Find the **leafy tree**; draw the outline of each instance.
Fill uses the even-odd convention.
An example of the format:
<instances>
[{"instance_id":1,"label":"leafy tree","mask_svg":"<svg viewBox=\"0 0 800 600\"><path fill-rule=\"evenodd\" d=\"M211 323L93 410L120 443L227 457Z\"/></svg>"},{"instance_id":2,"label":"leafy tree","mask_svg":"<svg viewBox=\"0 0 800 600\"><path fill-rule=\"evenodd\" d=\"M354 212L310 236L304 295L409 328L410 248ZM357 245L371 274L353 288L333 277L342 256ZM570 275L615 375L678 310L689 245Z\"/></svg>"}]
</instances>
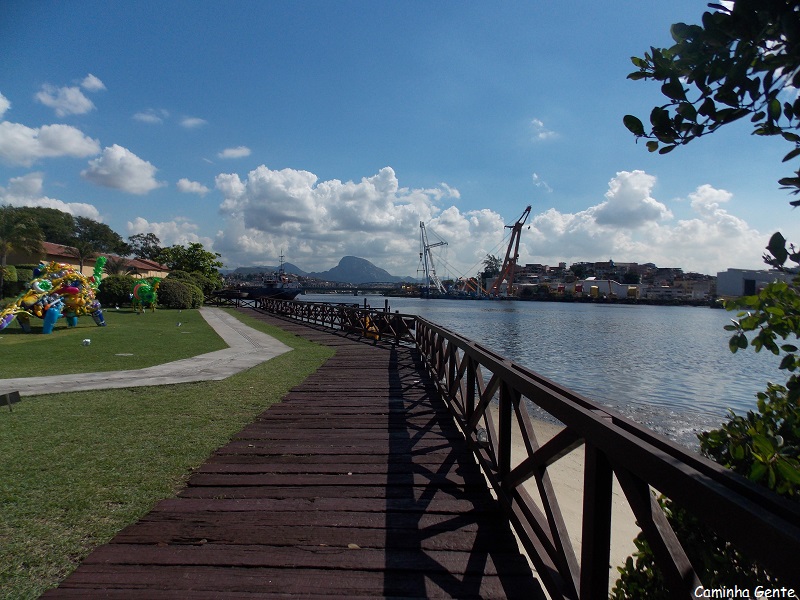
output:
<instances>
[{"instance_id":1,"label":"leafy tree","mask_svg":"<svg viewBox=\"0 0 800 600\"><path fill-rule=\"evenodd\" d=\"M221 287L222 279L218 269L224 266L222 262L218 260L221 255L217 253L206 251L201 243L190 243L188 247L176 245L163 249L159 256L158 260L164 264L171 270L179 270L191 273L198 272L213 281L216 288Z\"/></svg>"},{"instance_id":2,"label":"leafy tree","mask_svg":"<svg viewBox=\"0 0 800 600\"><path fill-rule=\"evenodd\" d=\"M8 256L12 250L24 253L36 254L42 251L41 243L42 239L41 231L35 222L17 208L4 204L0 209L0 297L3 288Z\"/></svg>"},{"instance_id":3,"label":"leafy tree","mask_svg":"<svg viewBox=\"0 0 800 600\"><path fill-rule=\"evenodd\" d=\"M70 214L53 208L35 207L18 207L20 213L26 215L38 225L42 232L44 240L53 243L65 245L69 245L75 235L75 218Z\"/></svg>"},{"instance_id":4,"label":"leafy tree","mask_svg":"<svg viewBox=\"0 0 800 600\"><path fill-rule=\"evenodd\" d=\"M573 264L569 268L577 279L584 279L587 274L587 266L583 264Z\"/></svg>"},{"instance_id":5,"label":"leafy tree","mask_svg":"<svg viewBox=\"0 0 800 600\"><path fill-rule=\"evenodd\" d=\"M703 13L702 26L679 23L671 26L675 45L668 49L653 49L642 58L631 59L639 70L629 75L632 80L649 79L663 82L661 89L668 102L651 110L649 133L638 118L627 114L622 122L638 138L648 138L647 149L663 154L749 115L754 135L780 135L795 147L784 158L784 163L800 155L800 137L795 132L800 126L800 98L792 101L784 90L800 86L800 6L796 0L736 0L732 8L709 4L716 11ZM734 332L728 346L733 353L752 346L756 352L765 349L781 357L780 368L787 373L786 385L768 384L766 391L757 394L757 409L742 416L734 414L718 429L698 435L702 454L787 498L800 502L800 358L796 342L800 335L800 275L790 283L772 282L756 295L729 302L725 308L741 311L727 330ZM684 510L662 496L660 503L706 587L739 585L751 589L758 584L775 588L776 580ZM635 559L629 558L613 591L612 598L666 598L664 584L645 537L637 537ZM777 232L770 240L765 262L784 270L787 259L800 267L800 253ZM781 178L780 183L794 194L800 193L800 170L795 177Z\"/></svg>"},{"instance_id":6,"label":"leafy tree","mask_svg":"<svg viewBox=\"0 0 800 600\"><path fill-rule=\"evenodd\" d=\"M800 122L800 98L784 92L790 87L800 88L800 20L797 0L736 0L732 8L709 3L714 12L703 13L701 25L674 24L670 31L676 44L666 49L651 48L644 56L630 59L638 69L627 77L634 80L647 79L663 82L661 92L668 99L665 105L653 107L649 117L649 132L640 119L627 114L622 121L636 137L649 139L646 145L651 152L666 153L695 139L712 133L724 125L748 117L753 125L753 134L763 136L781 135L793 148L784 158L785 162L800 156L800 137L795 132ZM796 195L800 190L800 169L793 176L781 179L779 183ZM790 203L800 206L800 199Z\"/></svg>"},{"instance_id":7,"label":"leafy tree","mask_svg":"<svg viewBox=\"0 0 800 600\"><path fill-rule=\"evenodd\" d=\"M136 234L128 237L128 243L131 249L131 253L138 258L156 261L158 261L159 257L163 250L160 240L153 232Z\"/></svg>"},{"instance_id":8,"label":"leafy tree","mask_svg":"<svg viewBox=\"0 0 800 600\"><path fill-rule=\"evenodd\" d=\"M128 254L129 248L122 238L107 225L86 217L75 217L75 227L73 236L69 243L71 254L78 260L81 270L86 260L102 253L113 253Z\"/></svg>"},{"instance_id":9,"label":"leafy tree","mask_svg":"<svg viewBox=\"0 0 800 600\"><path fill-rule=\"evenodd\" d=\"M494 277L499 274L502 267L502 259L495 255L487 254L483 262L484 269L483 273L483 277L486 278Z\"/></svg>"}]
</instances>

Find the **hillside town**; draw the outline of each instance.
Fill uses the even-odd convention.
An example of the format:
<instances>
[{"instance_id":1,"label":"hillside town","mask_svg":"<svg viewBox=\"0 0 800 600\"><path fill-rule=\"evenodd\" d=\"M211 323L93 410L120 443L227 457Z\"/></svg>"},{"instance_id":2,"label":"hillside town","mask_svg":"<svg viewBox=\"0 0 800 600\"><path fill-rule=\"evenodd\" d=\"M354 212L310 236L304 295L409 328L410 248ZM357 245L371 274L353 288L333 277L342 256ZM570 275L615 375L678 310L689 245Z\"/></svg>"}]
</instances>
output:
<instances>
[{"instance_id":1,"label":"hillside town","mask_svg":"<svg viewBox=\"0 0 800 600\"><path fill-rule=\"evenodd\" d=\"M499 282L496 288L497 296L532 300L585 299L639 301L665 303L708 303L716 300L754 294L768 283L777 279L788 280L792 275L774 269L752 270L731 268L715 275L687 272L678 267L659 267L652 263L618 262L610 260L596 262L584 261L572 263L561 262L556 266L534 263L519 265L513 269L513 277ZM489 269L470 278L437 277L429 274L429 283L423 277L396 277L361 258L347 269L338 268L325 273L306 274L292 265L287 265L287 274L306 291L324 293L372 292L408 296L431 295L437 297L477 297L491 295L500 274ZM256 285L267 273L245 269L225 275L226 280L231 286Z\"/></svg>"}]
</instances>

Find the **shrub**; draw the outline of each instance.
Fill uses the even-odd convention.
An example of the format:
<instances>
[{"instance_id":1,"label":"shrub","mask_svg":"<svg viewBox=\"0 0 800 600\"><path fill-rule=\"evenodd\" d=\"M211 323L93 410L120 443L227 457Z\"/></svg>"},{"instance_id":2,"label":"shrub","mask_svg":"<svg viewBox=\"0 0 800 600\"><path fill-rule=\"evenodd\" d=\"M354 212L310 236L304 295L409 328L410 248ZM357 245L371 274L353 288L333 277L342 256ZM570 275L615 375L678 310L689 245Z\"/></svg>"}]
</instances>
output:
<instances>
[{"instance_id":1,"label":"shrub","mask_svg":"<svg viewBox=\"0 0 800 600\"><path fill-rule=\"evenodd\" d=\"M193 293L191 289L191 284L174 279L165 279L161 281L158 290L158 304L163 307L179 309L185 309L192 308L193 302Z\"/></svg>"},{"instance_id":2,"label":"shrub","mask_svg":"<svg viewBox=\"0 0 800 600\"><path fill-rule=\"evenodd\" d=\"M137 280L129 275L110 275L102 280L97 293L97 300L104 306L113 306L117 305L130 304L130 297L133 287Z\"/></svg>"}]
</instances>

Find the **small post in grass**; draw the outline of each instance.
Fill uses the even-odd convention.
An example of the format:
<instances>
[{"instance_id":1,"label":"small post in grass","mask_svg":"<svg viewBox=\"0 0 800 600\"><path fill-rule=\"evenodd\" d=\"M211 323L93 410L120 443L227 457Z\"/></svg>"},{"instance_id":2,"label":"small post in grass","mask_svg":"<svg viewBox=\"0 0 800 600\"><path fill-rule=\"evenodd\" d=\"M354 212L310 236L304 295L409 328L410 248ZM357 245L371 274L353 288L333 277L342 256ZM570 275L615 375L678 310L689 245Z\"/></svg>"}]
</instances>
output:
<instances>
[{"instance_id":1,"label":"small post in grass","mask_svg":"<svg viewBox=\"0 0 800 600\"><path fill-rule=\"evenodd\" d=\"M12 408L12 404L16 403L21 401L21 397L19 391L11 392L0 394L0 404L6 404L8 407L10 412L13 412Z\"/></svg>"}]
</instances>

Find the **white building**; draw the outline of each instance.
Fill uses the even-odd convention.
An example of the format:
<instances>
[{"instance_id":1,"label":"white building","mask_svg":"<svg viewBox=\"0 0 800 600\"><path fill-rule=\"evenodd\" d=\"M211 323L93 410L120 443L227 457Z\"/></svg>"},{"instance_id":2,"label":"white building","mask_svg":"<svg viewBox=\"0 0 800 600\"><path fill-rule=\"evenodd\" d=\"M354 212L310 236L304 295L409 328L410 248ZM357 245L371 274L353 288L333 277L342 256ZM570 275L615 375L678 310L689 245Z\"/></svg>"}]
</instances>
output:
<instances>
[{"instance_id":1,"label":"white building","mask_svg":"<svg viewBox=\"0 0 800 600\"><path fill-rule=\"evenodd\" d=\"M748 270L731 268L726 271L717 273L717 293L719 297L726 298L753 295L770 283L777 280L791 281L794 275L789 273L775 270Z\"/></svg>"}]
</instances>

